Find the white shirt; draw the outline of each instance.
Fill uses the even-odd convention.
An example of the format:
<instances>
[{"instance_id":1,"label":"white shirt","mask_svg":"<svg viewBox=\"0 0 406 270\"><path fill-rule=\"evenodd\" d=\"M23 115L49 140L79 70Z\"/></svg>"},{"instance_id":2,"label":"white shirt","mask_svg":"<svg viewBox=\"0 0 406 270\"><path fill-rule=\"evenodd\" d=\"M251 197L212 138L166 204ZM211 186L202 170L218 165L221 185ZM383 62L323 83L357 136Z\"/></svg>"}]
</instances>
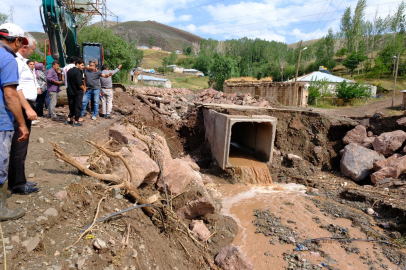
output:
<instances>
[{"instance_id":1,"label":"white shirt","mask_svg":"<svg viewBox=\"0 0 406 270\"><path fill-rule=\"evenodd\" d=\"M27 64L27 59L24 58L21 54L17 52L16 55L17 55L16 59L18 64L19 80L19 84L17 88L17 92L18 91L22 90L24 96L27 100L31 101L35 101L37 97L37 93L39 86L37 82L35 74Z\"/></svg>"},{"instance_id":2,"label":"white shirt","mask_svg":"<svg viewBox=\"0 0 406 270\"><path fill-rule=\"evenodd\" d=\"M66 65L63 69L62 75L63 73L65 80L65 84L66 88L68 88L67 79L67 74L70 69L76 66L74 65L76 64L71 63L71 64Z\"/></svg>"}]
</instances>

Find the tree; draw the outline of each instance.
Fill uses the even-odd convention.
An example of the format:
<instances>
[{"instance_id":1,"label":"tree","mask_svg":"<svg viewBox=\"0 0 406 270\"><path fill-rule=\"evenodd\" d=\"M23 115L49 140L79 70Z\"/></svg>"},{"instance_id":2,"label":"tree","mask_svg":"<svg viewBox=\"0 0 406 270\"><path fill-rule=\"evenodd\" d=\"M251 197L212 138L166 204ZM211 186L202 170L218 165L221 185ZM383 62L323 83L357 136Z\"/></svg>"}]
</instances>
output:
<instances>
[{"instance_id":1,"label":"tree","mask_svg":"<svg viewBox=\"0 0 406 270\"><path fill-rule=\"evenodd\" d=\"M348 56L346 60L344 60L343 65L350 71L351 77L353 76L353 72L358 66L361 62L366 60L367 58L368 57L361 53L356 53L354 52Z\"/></svg>"},{"instance_id":2,"label":"tree","mask_svg":"<svg viewBox=\"0 0 406 270\"><path fill-rule=\"evenodd\" d=\"M8 18L8 15L1 13L0 14L0 25L4 24L4 22L5 24Z\"/></svg>"},{"instance_id":3,"label":"tree","mask_svg":"<svg viewBox=\"0 0 406 270\"><path fill-rule=\"evenodd\" d=\"M154 38L155 37L151 36L149 38L150 47L152 47L154 44Z\"/></svg>"},{"instance_id":4,"label":"tree","mask_svg":"<svg viewBox=\"0 0 406 270\"><path fill-rule=\"evenodd\" d=\"M215 54L214 57L214 61L213 66L211 70L210 77L210 79L214 79L215 83L215 86L217 90L222 91L223 89L223 85L224 81L230 78L235 77L239 77L239 74L236 60L230 57L223 56L220 54Z\"/></svg>"},{"instance_id":5,"label":"tree","mask_svg":"<svg viewBox=\"0 0 406 270\"><path fill-rule=\"evenodd\" d=\"M162 63L163 71L164 75L166 71L166 68L170 62L170 59L168 57L164 57Z\"/></svg>"},{"instance_id":6,"label":"tree","mask_svg":"<svg viewBox=\"0 0 406 270\"><path fill-rule=\"evenodd\" d=\"M90 26L83 28L79 35L79 44L86 41L87 42L102 43L105 52L110 51L110 54L105 54L104 57L105 62L110 68L114 68L121 64L122 64L121 72L116 73L113 77L113 81L117 82L120 81L122 82L128 80L128 74L132 68L133 68L142 60L143 56L143 52L136 48L136 44L132 43L127 43L124 39L119 36L115 35L111 29L105 29L101 27L95 26Z\"/></svg>"},{"instance_id":7,"label":"tree","mask_svg":"<svg viewBox=\"0 0 406 270\"><path fill-rule=\"evenodd\" d=\"M347 100L355 98L364 97L370 97L371 95L370 86L366 85L363 85L359 83L351 84L353 83L348 83L344 81L336 85L336 87L337 97L343 99Z\"/></svg>"},{"instance_id":8,"label":"tree","mask_svg":"<svg viewBox=\"0 0 406 270\"><path fill-rule=\"evenodd\" d=\"M341 59L347 54L347 50L346 48L342 48L336 52L335 56L336 56Z\"/></svg>"},{"instance_id":9,"label":"tree","mask_svg":"<svg viewBox=\"0 0 406 270\"><path fill-rule=\"evenodd\" d=\"M169 64L175 64L177 59L178 59L178 56L176 52L175 51L171 52L171 53L168 60L169 60Z\"/></svg>"},{"instance_id":10,"label":"tree","mask_svg":"<svg viewBox=\"0 0 406 270\"><path fill-rule=\"evenodd\" d=\"M203 74L209 74L212 64L212 58L208 55L205 53L201 53L196 59L195 64L194 62L193 68L203 72Z\"/></svg>"}]
</instances>

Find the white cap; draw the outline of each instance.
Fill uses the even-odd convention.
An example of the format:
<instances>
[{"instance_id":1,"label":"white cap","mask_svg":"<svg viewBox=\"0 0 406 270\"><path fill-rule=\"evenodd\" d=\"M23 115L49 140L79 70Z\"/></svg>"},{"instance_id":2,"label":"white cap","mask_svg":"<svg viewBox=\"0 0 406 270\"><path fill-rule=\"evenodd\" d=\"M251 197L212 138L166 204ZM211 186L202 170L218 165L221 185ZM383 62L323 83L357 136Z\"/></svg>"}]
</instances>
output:
<instances>
[{"instance_id":1,"label":"white cap","mask_svg":"<svg viewBox=\"0 0 406 270\"><path fill-rule=\"evenodd\" d=\"M27 38L25 38L24 33L24 31L20 27L15 24L11 23L6 23L1 25L0 26L0 35L14 37L22 37L23 39L22 44L24 45L28 45L29 43Z\"/></svg>"}]
</instances>

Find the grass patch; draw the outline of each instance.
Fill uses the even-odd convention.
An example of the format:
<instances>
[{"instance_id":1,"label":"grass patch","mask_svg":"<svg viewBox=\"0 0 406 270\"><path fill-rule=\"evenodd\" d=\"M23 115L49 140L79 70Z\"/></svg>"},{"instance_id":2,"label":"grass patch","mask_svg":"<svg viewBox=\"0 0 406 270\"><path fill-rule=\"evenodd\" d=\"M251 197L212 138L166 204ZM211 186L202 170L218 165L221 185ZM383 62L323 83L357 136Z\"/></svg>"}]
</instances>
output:
<instances>
[{"instance_id":1,"label":"grass patch","mask_svg":"<svg viewBox=\"0 0 406 270\"><path fill-rule=\"evenodd\" d=\"M172 88L187 88L193 90L200 90L208 88L208 82L209 78L207 77L198 77L200 78L189 76L191 77L181 78L174 78L170 79L172 83Z\"/></svg>"}]
</instances>

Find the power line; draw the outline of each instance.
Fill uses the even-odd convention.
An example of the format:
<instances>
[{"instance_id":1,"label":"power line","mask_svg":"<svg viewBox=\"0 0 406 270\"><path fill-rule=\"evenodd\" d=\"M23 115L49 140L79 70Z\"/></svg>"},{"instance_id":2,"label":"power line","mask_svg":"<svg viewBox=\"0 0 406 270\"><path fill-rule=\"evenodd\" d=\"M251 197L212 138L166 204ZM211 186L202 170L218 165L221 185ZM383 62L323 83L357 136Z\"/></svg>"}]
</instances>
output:
<instances>
[{"instance_id":1,"label":"power line","mask_svg":"<svg viewBox=\"0 0 406 270\"><path fill-rule=\"evenodd\" d=\"M10 15L9 19L11 23L13 23L13 19L14 7L12 6L10 6L10 13L9 17Z\"/></svg>"},{"instance_id":2,"label":"power line","mask_svg":"<svg viewBox=\"0 0 406 270\"><path fill-rule=\"evenodd\" d=\"M139 4L133 6L127 7L123 9L118 10L114 11L117 13L117 12L130 9L134 7L143 5L149 3L156 1L158 0L153 0L151 1L150 1Z\"/></svg>"},{"instance_id":3,"label":"power line","mask_svg":"<svg viewBox=\"0 0 406 270\"><path fill-rule=\"evenodd\" d=\"M317 21L320 15L324 9L324 8L328 1L327 1L323 7L320 11L315 20L313 21L316 22ZM309 31L307 32L310 32L310 30L313 26L312 24L309 28ZM301 40L305 39L303 38L303 36ZM328 8L329 7L327 7L326 12ZM330 3L331 5L331 2ZM321 18L320 19L321 21Z\"/></svg>"}]
</instances>

